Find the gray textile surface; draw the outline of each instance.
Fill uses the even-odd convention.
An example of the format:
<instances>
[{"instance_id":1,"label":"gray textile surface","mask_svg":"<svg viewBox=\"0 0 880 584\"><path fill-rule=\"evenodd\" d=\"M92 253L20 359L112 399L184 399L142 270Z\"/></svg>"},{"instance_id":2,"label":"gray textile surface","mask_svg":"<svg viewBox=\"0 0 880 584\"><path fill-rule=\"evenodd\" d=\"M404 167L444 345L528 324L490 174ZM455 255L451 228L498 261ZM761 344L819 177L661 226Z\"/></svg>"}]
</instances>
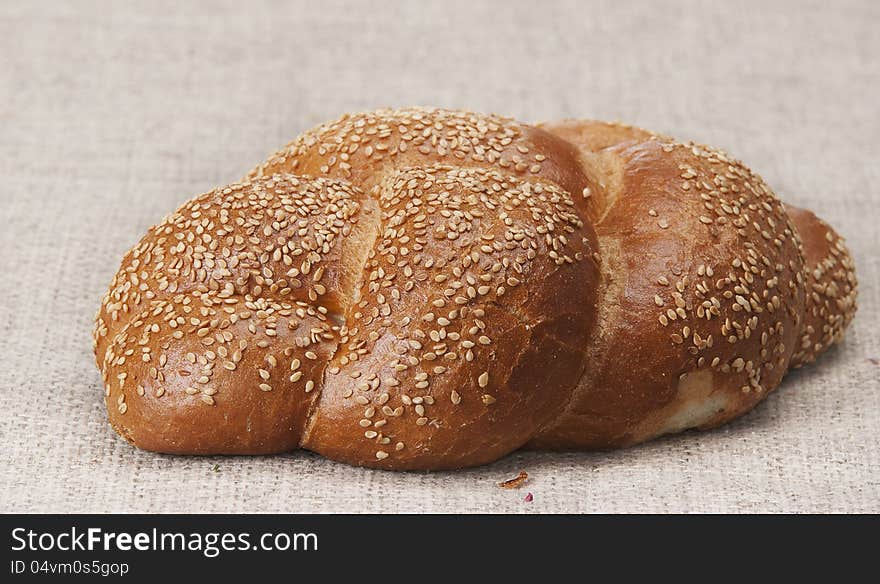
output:
<instances>
[{"instance_id":1,"label":"gray textile surface","mask_svg":"<svg viewBox=\"0 0 880 584\"><path fill-rule=\"evenodd\" d=\"M880 50L880 4L873 0L830 2L502 2L288 3L102 2L0 3L0 375L0 512L721 512L880 511L880 370L878 229ZM452 473L390 473L351 468L302 452L273 457L207 458L162 456L134 450L107 426L99 377L92 360L90 334L94 312L122 254L149 226L194 194L231 181L299 132L347 111L415 104L499 112L529 121L571 117L618 119L723 147L758 170L785 200L814 209L846 235L856 257L861 285L860 311L845 343L814 366L789 376L781 388L751 414L717 431L677 436L618 453L518 453L488 467ZM524 489L510 492L495 485L523 468L533 477Z\"/></svg>"}]
</instances>

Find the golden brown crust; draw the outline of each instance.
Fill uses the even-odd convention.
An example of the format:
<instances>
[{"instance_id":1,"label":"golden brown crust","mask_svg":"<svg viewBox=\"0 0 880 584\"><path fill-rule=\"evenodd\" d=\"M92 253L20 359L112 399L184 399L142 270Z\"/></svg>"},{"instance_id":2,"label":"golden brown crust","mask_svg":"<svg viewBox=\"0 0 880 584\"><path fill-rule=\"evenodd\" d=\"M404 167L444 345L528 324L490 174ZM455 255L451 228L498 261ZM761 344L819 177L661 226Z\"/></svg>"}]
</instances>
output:
<instances>
[{"instance_id":1,"label":"golden brown crust","mask_svg":"<svg viewBox=\"0 0 880 584\"><path fill-rule=\"evenodd\" d=\"M349 185L336 181L275 177L218 189L192 200L155 227L126 255L96 318L95 352L104 380L110 422L119 433L142 448L171 453L266 453L295 449L326 360L342 332L327 307L336 305L341 295L332 289L347 281L346 266L376 213L357 200L359 193Z\"/></svg>"},{"instance_id":2,"label":"golden brown crust","mask_svg":"<svg viewBox=\"0 0 880 584\"><path fill-rule=\"evenodd\" d=\"M344 317L352 333L331 362L322 394L303 445L328 457L356 464L380 463L385 468L452 468L489 462L521 446L564 406L583 368L584 349L593 318L591 293L597 280L588 239L583 237L583 224L568 193L552 184L525 182L491 171L440 166L405 170L391 176L378 187L384 228L363 271L372 275L361 282L360 301Z\"/></svg>"},{"instance_id":3,"label":"golden brown crust","mask_svg":"<svg viewBox=\"0 0 880 584\"><path fill-rule=\"evenodd\" d=\"M810 211L786 205L787 212L801 234L805 261L806 300L805 317L791 367L798 367L812 362L833 344L841 341L845 331L855 314L857 306L857 281L855 275L855 264L843 238L826 223Z\"/></svg>"},{"instance_id":4,"label":"golden brown crust","mask_svg":"<svg viewBox=\"0 0 880 584\"><path fill-rule=\"evenodd\" d=\"M599 220L596 224L603 269L599 300L599 321L589 345L588 367L566 412L540 433L530 445L540 448L601 448L634 444L668 432L718 424L747 411L777 386L787 368L800 326L804 299L803 264L798 237L781 204L758 176L720 151L691 144L681 144L640 130L594 122L567 122L557 131L583 149L584 166L599 166L610 179L597 202Z\"/></svg>"},{"instance_id":5,"label":"golden brown crust","mask_svg":"<svg viewBox=\"0 0 880 584\"><path fill-rule=\"evenodd\" d=\"M598 270L594 231L584 219L583 204L567 192L588 185L571 146L544 132L502 118L459 112L411 109L352 115L306 134L252 173L250 181L201 196L158 225L128 254L103 303L96 327L96 354L108 388L108 407L113 427L140 447L167 452L218 453L274 452L304 446L348 463L389 468L444 468L486 463L519 447L564 407L582 371L586 344L594 318ZM286 174L293 171L325 175L318 180Z\"/></svg>"},{"instance_id":6,"label":"golden brown crust","mask_svg":"<svg viewBox=\"0 0 880 584\"><path fill-rule=\"evenodd\" d=\"M749 410L775 388L788 368L808 362L842 336L855 311L856 285L852 260L839 235L809 212L784 207L758 176L719 150L675 141L631 126L591 121L569 121L532 127L502 117L447 110L411 108L348 115L303 134L254 170L246 181L195 198L154 228L125 257L96 318L95 347L112 427L139 447L171 453L271 453L303 447L351 464L391 469L455 468L490 462L518 448L606 448L637 443L670 432L718 425Z\"/></svg>"},{"instance_id":7,"label":"golden brown crust","mask_svg":"<svg viewBox=\"0 0 880 584\"><path fill-rule=\"evenodd\" d=\"M252 171L250 177L281 173L331 177L350 182L368 194L388 175L398 169L444 164L466 168L487 168L522 179L541 178L558 184L574 196L589 184L576 158L577 153L571 145L537 128L524 125L507 118L464 111L427 108L406 108L345 115L302 134Z\"/></svg>"}]
</instances>

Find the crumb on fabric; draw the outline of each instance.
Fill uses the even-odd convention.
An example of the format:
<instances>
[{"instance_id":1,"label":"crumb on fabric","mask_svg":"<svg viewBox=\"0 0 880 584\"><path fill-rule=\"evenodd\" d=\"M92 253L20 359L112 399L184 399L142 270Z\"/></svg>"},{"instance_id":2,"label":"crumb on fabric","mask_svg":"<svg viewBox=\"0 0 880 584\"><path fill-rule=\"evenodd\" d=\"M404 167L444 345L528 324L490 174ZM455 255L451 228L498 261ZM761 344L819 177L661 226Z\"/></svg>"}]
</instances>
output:
<instances>
[{"instance_id":1,"label":"crumb on fabric","mask_svg":"<svg viewBox=\"0 0 880 584\"><path fill-rule=\"evenodd\" d=\"M511 489L515 489L520 487L527 481L528 477L528 473L524 471L520 471L516 477L509 479L498 484L502 488Z\"/></svg>"}]
</instances>

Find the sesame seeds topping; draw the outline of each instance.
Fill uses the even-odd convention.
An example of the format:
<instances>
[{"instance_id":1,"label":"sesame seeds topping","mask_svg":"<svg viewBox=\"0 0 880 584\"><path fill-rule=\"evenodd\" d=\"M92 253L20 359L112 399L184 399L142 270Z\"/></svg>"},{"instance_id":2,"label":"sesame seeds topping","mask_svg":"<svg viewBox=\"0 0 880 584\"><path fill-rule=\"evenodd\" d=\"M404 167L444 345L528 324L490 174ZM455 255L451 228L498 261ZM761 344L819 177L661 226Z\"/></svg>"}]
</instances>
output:
<instances>
[{"instance_id":1,"label":"sesame seeds topping","mask_svg":"<svg viewBox=\"0 0 880 584\"><path fill-rule=\"evenodd\" d=\"M193 396L206 405L216 405L218 372L246 376L239 366L247 350L272 350L281 339L293 345L265 354L263 364L253 370L261 392L276 390L279 382L269 382L283 355L289 360L291 375L282 379L295 383L302 377L300 358L318 359L317 345L336 342L338 327L327 318L328 309L316 304L304 289L305 281L295 283L289 273L311 274L311 283L326 279L329 268L319 262L334 251L334 244L350 232L359 210L352 186L322 179L303 181L290 177L274 177L251 183L222 188L192 200L157 226L129 253L104 298L95 329L96 350L102 357L102 372L107 379L136 351L146 368L142 378L131 386L139 397L168 398L167 385L176 379L185 384L177 395ZM171 347L180 340L192 348L176 357ZM118 390L124 405L125 391L124 376ZM301 390L309 393L315 386L311 380ZM294 350L299 352L299 358L290 358Z\"/></svg>"},{"instance_id":2,"label":"sesame seeds topping","mask_svg":"<svg viewBox=\"0 0 880 584\"><path fill-rule=\"evenodd\" d=\"M508 174L530 176L540 174L547 157L540 152L535 152L535 146L525 139L523 127L511 120L497 116L452 110L417 108L407 108L346 115L336 121L324 124L300 136L252 172L252 177L269 175L276 172L292 172L329 176L353 181L367 192L377 182L370 173L379 164L394 163L398 169L407 166L422 166L442 160L449 164L499 168Z\"/></svg>"},{"instance_id":3,"label":"sesame seeds topping","mask_svg":"<svg viewBox=\"0 0 880 584\"><path fill-rule=\"evenodd\" d=\"M467 367L481 389L489 386L488 364L497 350L498 318L516 319L507 303L516 304L531 273L549 274L594 255L569 192L541 179L549 159L519 125L503 118L459 112L410 109L351 116L302 136L246 183L225 187L190 201L156 227L130 252L105 299L95 330L107 377L133 355L148 368L143 380L131 385L142 398L171 389L172 403L182 393L223 410L232 403L221 399L232 378L271 396L294 390L319 396L326 380L345 383L339 395L358 410L359 436L378 444L377 461L406 450L407 440L394 437L404 425L433 432L447 424L456 407L485 407L504 397L504 385L474 401L448 383ZM357 261L341 270L340 241L364 247L360 270ZM270 174L276 170L324 174L344 181ZM382 216L359 224L365 205L377 205ZM430 165L398 172L394 170L421 161ZM114 399L125 394L108 382ZM426 289L432 294L413 305Z\"/></svg>"},{"instance_id":4,"label":"sesame seeds topping","mask_svg":"<svg viewBox=\"0 0 880 584\"><path fill-rule=\"evenodd\" d=\"M723 244L724 248L712 248L711 257L695 258L693 264L669 264L669 273L656 276L656 293L649 297L657 311L656 320L667 336L671 350L683 352L689 358L685 369L705 367L744 376L749 392L762 392L767 385L775 385L784 371L788 340L798 323L782 306L797 307L801 293L799 240L782 205L758 176L720 151L692 144L662 143L654 136L643 145L649 149L657 145L663 164L678 163L679 181L670 185L680 189L679 210L671 207L667 196L647 211L659 232L668 231L668 237L680 242L695 239L702 242L700 233L705 233L706 241ZM742 251L725 261L719 249ZM674 225L662 214L673 214L677 221ZM753 349L753 342L760 342L759 349Z\"/></svg>"},{"instance_id":5,"label":"sesame seeds topping","mask_svg":"<svg viewBox=\"0 0 880 584\"><path fill-rule=\"evenodd\" d=\"M854 317L857 307L857 284L854 261L842 238L819 219L816 224L804 225L805 229L824 229L824 254L815 254L813 245L804 272L806 291L806 313L804 321L791 363L792 367L798 367L811 362L833 344L842 340L845 330Z\"/></svg>"},{"instance_id":6,"label":"sesame seeds topping","mask_svg":"<svg viewBox=\"0 0 880 584\"><path fill-rule=\"evenodd\" d=\"M339 345L332 362L338 373L330 376L325 390L365 409L355 421L358 435L371 442L392 441L415 428L431 433L452 422L461 406L488 408L504 395L477 394L469 401L460 386L449 387L464 368L474 370L475 387L487 388L491 374L485 368L494 350L493 333L497 317L510 318L507 299L535 269L551 272L577 262L586 254L586 239L576 234L584 226L568 194L550 183L527 183L486 169L464 169L439 165L390 173L375 190L382 212L382 229L366 259L358 301L345 314L348 337ZM436 400L437 394L448 396L442 403ZM394 455L398 448L384 451Z\"/></svg>"},{"instance_id":7,"label":"sesame seeds topping","mask_svg":"<svg viewBox=\"0 0 880 584\"><path fill-rule=\"evenodd\" d=\"M533 282L588 257L598 263L570 194L547 181L553 160L530 142L526 128L502 118L457 112L411 109L349 116L304 135L258 170L252 182L220 189L191 201L158 226L128 254L99 312L95 338L109 401L122 416L129 409L125 399L200 402L222 412L232 401L226 394L230 378L269 401L292 390L314 404L329 382L352 415L346 423L375 460L406 456L464 415L500 416L510 402L506 378L492 361L522 334L529 335L535 315L517 310L535 289ZM703 233L721 249L736 241L736 258L715 252L668 264L648 280L644 299L662 337L693 364L738 376L743 393L759 394L773 385L793 347L794 306L805 286L820 321L803 329L799 348L806 354L835 338L855 299L845 280L825 277L843 270L837 253L814 274L802 273L797 260L798 239L780 205L758 177L722 153L698 146L662 143L662 151L681 163L668 187L697 211L678 214L665 200L638 214L644 224L675 237ZM601 204L601 184L570 189L581 206ZM326 177L304 179L270 174L280 170Z\"/></svg>"}]
</instances>

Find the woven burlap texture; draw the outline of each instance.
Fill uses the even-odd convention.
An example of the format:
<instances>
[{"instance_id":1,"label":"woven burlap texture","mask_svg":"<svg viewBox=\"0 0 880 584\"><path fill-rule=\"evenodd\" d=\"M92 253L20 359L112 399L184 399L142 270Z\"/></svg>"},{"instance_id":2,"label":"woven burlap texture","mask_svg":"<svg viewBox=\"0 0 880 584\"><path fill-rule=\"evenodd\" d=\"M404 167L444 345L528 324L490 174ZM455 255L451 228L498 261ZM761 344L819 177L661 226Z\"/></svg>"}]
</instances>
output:
<instances>
[{"instance_id":1,"label":"woven burlap texture","mask_svg":"<svg viewBox=\"0 0 880 584\"><path fill-rule=\"evenodd\" d=\"M437 2L76 2L0 4L0 353L0 512L645 512L880 511L880 372L878 226L880 50L880 4L871 0L834 2L479 2L470 0ZM751 414L717 431L681 435L623 451L602 453L518 453L485 468L439 473L391 473L352 468L303 452L271 457L172 457L137 451L108 428L90 338L93 315L123 253L152 224L190 197L240 177L265 155L307 128L348 111L407 105L435 105L501 113L532 122L567 117L618 119L725 148L760 172L785 200L813 209L845 234L854 253L861 285L860 310L845 342L813 366L788 376L781 388ZM495 485L524 468L531 477L521 490L503 490Z\"/></svg>"}]
</instances>

